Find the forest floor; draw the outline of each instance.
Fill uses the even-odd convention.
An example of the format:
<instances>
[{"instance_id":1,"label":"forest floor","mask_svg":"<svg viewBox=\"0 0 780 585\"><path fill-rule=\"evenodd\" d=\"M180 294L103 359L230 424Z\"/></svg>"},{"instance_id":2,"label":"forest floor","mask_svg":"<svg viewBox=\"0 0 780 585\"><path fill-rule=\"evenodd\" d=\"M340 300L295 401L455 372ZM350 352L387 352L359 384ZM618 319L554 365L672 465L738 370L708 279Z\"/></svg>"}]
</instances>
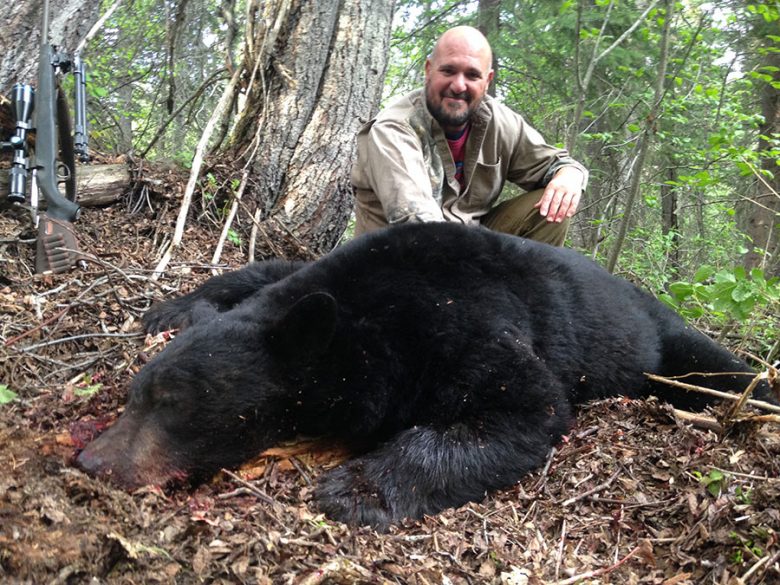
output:
<instances>
[{"instance_id":1,"label":"forest floor","mask_svg":"<svg viewBox=\"0 0 780 585\"><path fill-rule=\"evenodd\" d=\"M780 427L744 424L723 437L679 422L669 407L656 401L606 400L581 407L577 424L544 465L514 487L486 497L484 501L391 528L387 535L348 527L320 516L312 502L312 487L320 473L345 457L339 449L321 442L283 445L198 487L165 491L150 487L126 494L73 468L73 457L122 411L130 379L165 342L142 334L138 321L152 300L190 290L209 276L208 262L219 229L204 218L191 220L182 244L164 277L153 283L150 278L160 246L172 236L179 205L175 190L163 195L144 191L108 208L86 209L78 225L80 246L91 258L85 266L63 275L33 276L34 244L30 228L7 211L0 215L0 384L17 396L0 407L0 583L242 583L305 584L328 583L494 584L608 583L695 584L780 583ZM227 267L241 266L243 254L231 245L222 257Z\"/></svg>"}]
</instances>

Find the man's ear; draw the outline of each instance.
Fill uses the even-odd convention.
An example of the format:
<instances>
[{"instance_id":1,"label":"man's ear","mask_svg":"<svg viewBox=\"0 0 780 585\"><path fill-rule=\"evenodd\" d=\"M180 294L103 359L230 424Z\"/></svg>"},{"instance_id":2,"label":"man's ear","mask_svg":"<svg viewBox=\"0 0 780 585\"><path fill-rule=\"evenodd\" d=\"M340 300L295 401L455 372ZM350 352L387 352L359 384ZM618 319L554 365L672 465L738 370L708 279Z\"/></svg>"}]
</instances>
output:
<instances>
[{"instance_id":1,"label":"man's ear","mask_svg":"<svg viewBox=\"0 0 780 585\"><path fill-rule=\"evenodd\" d=\"M268 333L268 339L272 348L280 353L282 358L290 359L308 354L318 354L324 352L330 344L335 333L337 317L337 300L331 295L324 292L315 292L301 298L282 316L271 327Z\"/></svg>"}]
</instances>

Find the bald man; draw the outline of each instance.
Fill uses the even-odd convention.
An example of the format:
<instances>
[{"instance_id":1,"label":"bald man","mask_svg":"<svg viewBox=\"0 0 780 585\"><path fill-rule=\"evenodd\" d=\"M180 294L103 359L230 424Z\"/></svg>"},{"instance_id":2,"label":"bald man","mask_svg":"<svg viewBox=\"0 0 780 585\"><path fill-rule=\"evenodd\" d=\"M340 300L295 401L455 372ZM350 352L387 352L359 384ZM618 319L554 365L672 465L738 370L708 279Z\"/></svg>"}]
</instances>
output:
<instances>
[{"instance_id":1,"label":"bald man","mask_svg":"<svg viewBox=\"0 0 780 585\"><path fill-rule=\"evenodd\" d=\"M449 30L440 37L425 64L425 86L395 101L362 128L357 137L357 159L351 173L356 199L356 235L397 223L409 222L453 221L471 225L484 225L492 229L558 245L563 245L570 218L575 213L588 177L587 170L564 150L551 146L519 115L486 94L493 76L491 48L487 40L476 28L461 26ZM506 180L516 184L527 192L496 205Z\"/></svg>"}]
</instances>

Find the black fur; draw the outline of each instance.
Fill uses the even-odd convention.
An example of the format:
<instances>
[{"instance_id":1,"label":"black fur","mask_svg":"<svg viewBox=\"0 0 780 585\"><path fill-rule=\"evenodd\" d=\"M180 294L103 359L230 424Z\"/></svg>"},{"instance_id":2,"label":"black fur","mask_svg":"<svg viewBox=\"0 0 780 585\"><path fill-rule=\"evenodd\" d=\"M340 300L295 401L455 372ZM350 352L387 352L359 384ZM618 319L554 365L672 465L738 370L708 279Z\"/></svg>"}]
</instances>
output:
<instances>
[{"instance_id":1,"label":"black fur","mask_svg":"<svg viewBox=\"0 0 780 585\"><path fill-rule=\"evenodd\" d=\"M418 517L482 498L486 492L508 486L540 464L572 423L574 404L597 397L659 393L679 406L702 406L701 396L649 384L644 372L669 376L693 372L751 372L747 364L687 325L663 304L624 280L612 276L576 252L484 230L446 224L399 226L363 237L308 265L261 263L212 280L192 294L157 306L144 321L150 329L187 325L204 302L215 307L182 333L137 375L124 416L78 457L80 466L129 487L181 477L200 477L239 463L276 442L300 434L337 436L365 452L322 476L314 499L331 518L383 528L404 517ZM727 375L714 378L689 377L688 381L740 392L752 376ZM759 395L768 398L768 387L761 385Z\"/></svg>"}]
</instances>

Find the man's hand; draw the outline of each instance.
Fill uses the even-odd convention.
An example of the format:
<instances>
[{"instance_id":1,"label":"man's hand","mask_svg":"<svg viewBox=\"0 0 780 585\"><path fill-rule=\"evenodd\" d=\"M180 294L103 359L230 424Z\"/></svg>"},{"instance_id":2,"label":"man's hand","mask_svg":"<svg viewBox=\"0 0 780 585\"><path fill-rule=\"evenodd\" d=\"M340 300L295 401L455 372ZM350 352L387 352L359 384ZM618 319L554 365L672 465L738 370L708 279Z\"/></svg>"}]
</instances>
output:
<instances>
[{"instance_id":1,"label":"man's hand","mask_svg":"<svg viewBox=\"0 0 780 585\"><path fill-rule=\"evenodd\" d=\"M534 206L539 209L540 214L550 222L561 223L564 219L572 217L578 208L582 193L583 173L575 167L567 166L558 170L546 187L540 200Z\"/></svg>"}]
</instances>

